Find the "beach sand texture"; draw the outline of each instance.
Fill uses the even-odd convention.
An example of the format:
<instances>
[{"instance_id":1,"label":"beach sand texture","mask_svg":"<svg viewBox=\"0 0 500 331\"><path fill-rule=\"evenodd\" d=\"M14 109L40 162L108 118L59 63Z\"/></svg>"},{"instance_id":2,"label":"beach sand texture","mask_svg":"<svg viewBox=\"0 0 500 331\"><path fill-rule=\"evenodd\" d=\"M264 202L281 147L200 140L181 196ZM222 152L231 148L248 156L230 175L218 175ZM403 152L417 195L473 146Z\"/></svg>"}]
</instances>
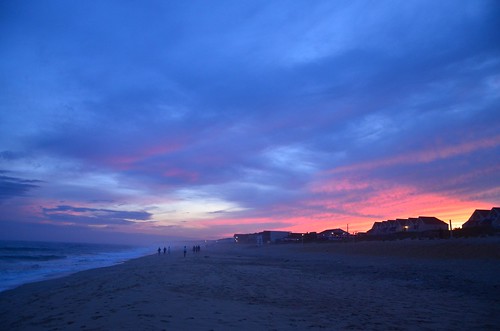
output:
<instances>
[{"instance_id":1,"label":"beach sand texture","mask_svg":"<svg viewBox=\"0 0 500 331\"><path fill-rule=\"evenodd\" d=\"M500 328L500 238L481 238L477 239L431 240L313 244L293 244L262 246L212 245L195 254L189 252L185 259L180 250L168 255L153 255L129 261L120 265L81 272L67 277L25 285L13 290L0 293L0 330L316 330L492 330Z\"/></svg>"}]
</instances>

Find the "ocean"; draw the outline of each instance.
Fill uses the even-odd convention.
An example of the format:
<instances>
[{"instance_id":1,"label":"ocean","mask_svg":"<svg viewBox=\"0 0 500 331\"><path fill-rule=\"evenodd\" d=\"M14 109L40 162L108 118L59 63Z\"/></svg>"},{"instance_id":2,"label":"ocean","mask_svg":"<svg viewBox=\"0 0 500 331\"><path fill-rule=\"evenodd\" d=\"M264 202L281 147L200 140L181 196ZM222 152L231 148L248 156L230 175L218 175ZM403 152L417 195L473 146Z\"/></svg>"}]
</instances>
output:
<instances>
[{"instance_id":1,"label":"ocean","mask_svg":"<svg viewBox=\"0 0 500 331\"><path fill-rule=\"evenodd\" d=\"M11 289L23 284L64 276L79 271L118 264L130 259L154 253L151 248L117 245L73 243L38 242L8 241L0 241L0 292Z\"/></svg>"}]
</instances>

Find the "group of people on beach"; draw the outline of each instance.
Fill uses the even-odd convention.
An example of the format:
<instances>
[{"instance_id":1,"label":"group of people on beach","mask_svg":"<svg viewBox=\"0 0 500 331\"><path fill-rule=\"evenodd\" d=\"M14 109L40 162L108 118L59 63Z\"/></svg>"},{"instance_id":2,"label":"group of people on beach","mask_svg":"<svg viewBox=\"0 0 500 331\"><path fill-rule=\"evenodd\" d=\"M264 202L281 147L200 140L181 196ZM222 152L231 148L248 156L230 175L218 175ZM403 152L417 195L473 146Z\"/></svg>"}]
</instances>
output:
<instances>
[{"instance_id":1,"label":"group of people on beach","mask_svg":"<svg viewBox=\"0 0 500 331\"><path fill-rule=\"evenodd\" d=\"M192 249L193 253L197 253L201 251L201 246L199 245L195 245ZM168 248L164 247L163 248L163 254L170 254L171 250L169 245ZM183 251L184 257L186 257L187 251L187 246L184 246ZM162 251L161 247L158 247L157 251L159 256L160 254L161 256Z\"/></svg>"},{"instance_id":2,"label":"group of people on beach","mask_svg":"<svg viewBox=\"0 0 500 331\"><path fill-rule=\"evenodd\" d=\"M168 250L165 246L163 249L163 254L168 254L166 253L170 254L171 248L170 250L170 246L168 246ZM162 251L161 247L158 247L158 255L160 255Z\"/></svg>"}]
</instances>

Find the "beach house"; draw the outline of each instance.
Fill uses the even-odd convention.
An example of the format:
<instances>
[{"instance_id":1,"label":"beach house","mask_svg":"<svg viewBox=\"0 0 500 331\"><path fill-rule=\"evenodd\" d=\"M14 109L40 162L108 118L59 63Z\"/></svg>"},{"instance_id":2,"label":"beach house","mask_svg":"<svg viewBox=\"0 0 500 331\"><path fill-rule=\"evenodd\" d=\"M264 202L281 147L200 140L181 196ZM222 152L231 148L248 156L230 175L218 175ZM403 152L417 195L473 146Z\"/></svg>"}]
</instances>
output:
<instances>
[{"instance_id":1,"label":"beach house","mask_svg":"<svg viewBox=\"0 0 500 331\"><path fill-rule=\"evenodd\" d=\"M432 216L420 216L417 218L399 219L375 222L372 227L366 234L373 235L385 235L409 232L420 233L432 231L441 231L448 230L448 224L437 218Z\"/></svg>"},{"instance_id":2,"label":"beach house","mask_svg":"<svg viewBox=\"0 0 500 331\"><path fill-rule=\"evenodd\" d=\"M449 229L449 227L447 223L435 217L423 216L419 216L418 219L417 227L417 231L424 231L422 232L429 231L442 230L444 231Z\"/></svg>"},{"instance_id":3,"label":"beach house","mask_svg":"<svg viewBox=\"0 0 500 331\"><path fill-rule=\"evenodd\" d=\"M244 234L234 234L234 242L242 244L255 244L259 245L263 244L274 243L283 239L287 237L291 233L288 231L263 231L258 233Z\"/></svg>"},{"instance_id":4,"label":"beach house","mask_svg":"<svg viewBox=\"0 0 500 331\"><path fill-rule=\"evenodd\" d=\"M289 231L263 231L258 234L258 238L257 239L258 243L263 244L274 243L281 240L282 239L287 237L290 233Z\"/></svg>"},{"instance_id":5,"label":"beach house","mask_svg":"<svg viewBox=\"0 0 500 331\"><path fill-rule=\"evenodd\" d=\"M495 207L493 208L492 208L488 216L488 217L491 221L491 226L495 229L500 229L500 207Z\"/></svg>"},{"instance_id":6,"label":"beach house","mask_svg":"<svg viewBox=\"0 0 500 331\"><path fill-rule=\"evenodd\" d=\"M468 220L468 221L463 224L462 228L466 229L469 228L482 227L486 227L491 225L491 221L489 219L490 210L478 209L476 209L472 214ZM495 209L494 207L492 210Z\"/></svg>"},{"instance_id":7,"label":"beach house","mask_svg":"<svg viewBox=\"0 0 500 331\"><path fill-rule=\"evenodd\" d=\"M410 228L410 224L409 219L397 219L395 220L390 220L378 222L375 222L371 230L367 233L372 234L389 234L403 232L407 232ZM412 225L411 230L419 228Z\"/></svg>"},{"instance_id":8,"label":"beach house","mask_svg":"<svg viewBox=\"0 0 500 331\"><path fill-rule=\"evenodd\" d=\"M345 239L349 237L349 233L339 228L335 228L337 229L331 229L325 230L317 234L319 240L340 240Z\"/></svg>"},{"instance_id":9,"label":"beach house","mask_svg":"<svg viewBox=\"0 0 500 331\"><path fill-rule=\"evenodd\" d=\"M234 237L234 242L240 244L254 244L258 241L257 240L258 233L252 233L248 234L234 234L233 239Z\"/></svg>"}]
</instances>

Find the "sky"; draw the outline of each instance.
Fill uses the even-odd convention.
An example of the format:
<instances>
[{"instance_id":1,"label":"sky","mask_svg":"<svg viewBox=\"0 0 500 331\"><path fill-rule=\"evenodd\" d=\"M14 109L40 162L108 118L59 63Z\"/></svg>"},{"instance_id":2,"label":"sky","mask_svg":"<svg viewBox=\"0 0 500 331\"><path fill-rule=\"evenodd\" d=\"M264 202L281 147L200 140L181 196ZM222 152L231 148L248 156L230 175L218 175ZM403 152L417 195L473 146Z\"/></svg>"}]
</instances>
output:
<instances>
[{"instance_id":1,"label":"sky","mask_svg":"<svg viewBox=\"0 0 500 331\"><path fill-rule=\"evenodd\" d=\"M213 239L266 230L306 232L349 227L349 232L367 232L375 221L433 215L459 228L477 208L488 209L500 205L500 2L492 0L436 1L19 1L9 0L0 2L0 239L133 242L178 238Z\"/></svg>"}]
</instances>

